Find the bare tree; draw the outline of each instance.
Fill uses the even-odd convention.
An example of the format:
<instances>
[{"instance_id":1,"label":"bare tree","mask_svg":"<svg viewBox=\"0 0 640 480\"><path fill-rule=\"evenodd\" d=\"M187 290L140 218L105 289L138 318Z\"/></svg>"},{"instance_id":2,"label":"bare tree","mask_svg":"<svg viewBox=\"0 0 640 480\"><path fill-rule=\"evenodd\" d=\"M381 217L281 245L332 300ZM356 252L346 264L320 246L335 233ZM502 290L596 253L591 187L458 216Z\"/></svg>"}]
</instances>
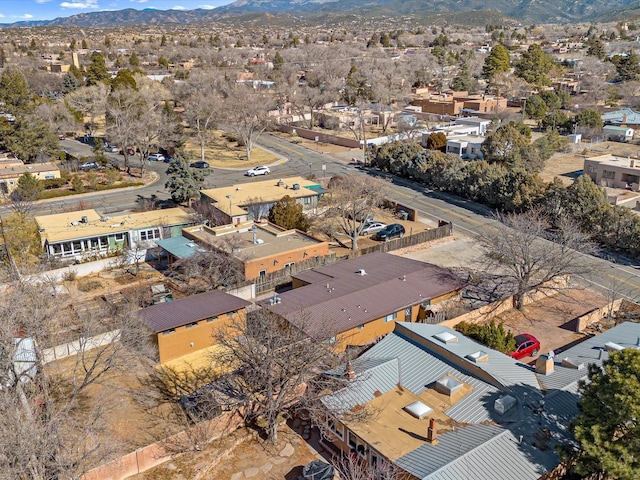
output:
<instances>
[{"instance_id":1,"label":"bare tree","mask_svg":"<svg viewBox=\"0 0 640 480\"><path fill-rule=\"evenodd\" d=\"M220 79L212 72L208 71L198 75L191 75L179 93L179 101L184 107L183 118L193 131L198 141L200 148L200 160L205 161L205 147L211 143L222 109L222 99L220 95Z\"/></svg>"},{"instance_id":2,"label":"bare tree","mask_svg":"<svg viewBox=\"0 0 640 480\"><path fill-rule=\"evenodd\" d=\"M98 118L102 118L105 114L106 110L106 103L109 92L109 87L103 83L99 83L88 87L83 87L71 92L65 96L65 101L70 108L81 113L84 117L88 117L89 121L87 125L90 135L94 134L96 127L96 122Z\"/></svg>"},{"instance_id":3,"label":"bare tree","mask_svg":"<svg viewBox=\"0 0 640 480\"><path fill-rule=\"evenodd\" d=\"M331 193L328 199L329 204L324 216L329 223L337 223L339 230L348 236L351 242L351 249L356 252L358 239L375 209L381 205L387 193L387 187L385 181L363 176L350 175L348 176L332 178L328 186Z\"/></svg>"},{"instance_id":4,"label":"bare tree","mask_svg":"<svg viewBox=\"0 0 640 480\"><path fill-rule=\"evenodd\" d=\"M569 275L584 275L591 270L583 254L591 251L592 246L588 239L573 222L564 217L555 221L552 229L549 217L536 209L522 214L497 214L496 218L501 222L497 229L488 231L479 238L486 260L485 271L498 273L514 296L514 306L521 310L524 306L524 299L527 294L545 289L554 289L553 281Z\"/></svg>"},{"instance_id":5,"label":"bare tree","mask_svg":"<svg viewBox=\"0 0 640 480\"><path fill-rule=\"evenodd\" d=\"M242 85L231 85L225 90L224 109L224 121L235 134L239 137L240 144L244 146L246 150L247 160L250 161L252 149L256 140L265 130L269 124L269 111L273 108L274 98L258 90Z\"/></svg>"},{"instance_id":6,"label":"bare tree","mask_svg":"<svg viewBox=\"0 0 640 480\"><path fill-rule=\"evenodd\" d=\"M278 436L278 426L288 415L291 408L299 402L307 390L307 384L317 378L318 374L334 364L335 357L323 341L332 335L323 331L311 338L300 325L295 326L285 321L280 317L265 310L258 310L247 314L247 319L240 319L230 328L220 332L217 338L222 347L212 356L212 361L227 371L234 370L237 374L228 376L228 391L246 398L248 422L264 430L269 441L277 444Z\"/></svg>"},{"instance_id":7,"label":"bare tree","mask_svg":"<svg viewBox=\"0 0 640 480\"><path fill-rule=\"evenodd\" d=\"M199 251L195 253L190 257L177 261L172 267L173 270L188 279L195 279L205 284L195 288L200 291L205 291L224 286L225 287L235 286L244 280L244 268L241 262L230 253L219 250L211 251ZM238 238L233 235L228 238Z\"/></svg>"},{"instance_id":8,"label":"bare tree","mask_svg":"<svg viewBox=\"0 0 640 480\"><path fill-rule=\"evenodd\" d=\"M341 480L407 480L411 476L397 466L384 459L380 458L376 463L372 464L363 459L357 454L351 454L333 458L332 463L336 472Z\"/></svg>"},{"instance_id":9,"label":"bare tree","mask_svg":"<svg viewBox=\"0 0 640 480\"><path fill-rule=\"evenodd\" d=\"M84 313L63 308L62 299L56 293L55 286L44 284L15 283L2 290L0 312L3 319L0 338L0 374L2 385L0 392L0 460L5 478L42 480L54 478L75 478L105 459L116 445L113 440L105 441L105 402L87 402L87 395L107 378L108 373L130 369L134 353L147 352L148 333L132 318L130 306ZM75 354L63 361L51 362L50 354L45 349L74 339ZM72 337L63 334L73 332Z\"/></svg>"},{"instance_id":10,"label":"bare tree","mask_svg":"<svg viewBox=\"0 0 640 480\"><path fill-rule=\"evenodd\" d=\"M55 134L61 134L70 131L77 130L78 122L61 100L57 101L44 101L35 108L35 116L44 120Z\"/></svg>"}]
</instances>

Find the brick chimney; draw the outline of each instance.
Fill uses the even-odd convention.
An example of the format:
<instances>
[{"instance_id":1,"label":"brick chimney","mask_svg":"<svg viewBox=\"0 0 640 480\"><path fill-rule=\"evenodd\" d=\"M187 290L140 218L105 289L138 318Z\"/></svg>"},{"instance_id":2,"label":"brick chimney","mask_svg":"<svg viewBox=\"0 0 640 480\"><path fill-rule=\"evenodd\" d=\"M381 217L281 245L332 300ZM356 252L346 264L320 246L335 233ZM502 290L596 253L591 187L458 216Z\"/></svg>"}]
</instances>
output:
<instances>
[{"instance_id":1,"label":"brick chimney","mask_svg":"<svg viewBox=\"0 0 640 480\"><path fill-rule=\"evenodd\" d=\"M438 443L437 436L437 432L435 419L430 417L429 422L429 426L427 429L427 440L430 444L434 445Z\"/></svg>"},{"instance_id":2,"label":"brick chimney","mask_svg":"<svg viewBox=\"0 0 640 480\"><path fill-rule=\"evenodd\" d=\"M535 368L536 373L542 374L544 375L548 375L554 372L554 360L552 355L540 355L536 361Z\"/></svg>"},{"instance_id":3,"label":"brick chimney","mask_svg":"<svg viewBox=\"0 0 640 480\"><path fill-rule=\"evenodd\" d=\"M344 376L346 378L349 380L353 380L354 379L356 375L354 370L350 362L348 361L345 367Z\"/></svg>"}]
</instances>

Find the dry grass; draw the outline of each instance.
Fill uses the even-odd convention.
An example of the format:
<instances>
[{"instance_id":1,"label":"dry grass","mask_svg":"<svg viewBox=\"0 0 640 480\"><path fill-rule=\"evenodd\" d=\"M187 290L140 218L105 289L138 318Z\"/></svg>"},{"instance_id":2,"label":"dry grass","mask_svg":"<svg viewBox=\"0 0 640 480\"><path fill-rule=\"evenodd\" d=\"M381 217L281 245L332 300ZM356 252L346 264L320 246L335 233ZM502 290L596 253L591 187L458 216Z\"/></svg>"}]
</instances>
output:
<instances>
[{"instance_id":1,"label":"dry grass","mask_svg":"<svg viewBox=\"0 0 640 480\"><path fill-rule=\"evenodd\" d=\"M270 153L255 146L252 150L251 161L247 161L246 156L246 150L244 146L238 146L237 142L231 142L219 132L216 132L214 142L205 148L205 159L212 167L225 168L249 168L254 165L264 164L268 165L277 161L278 157ZM186 143L186 151L191 153L194 159L200 159L200 147L195 139L190 138Z\"/></svg>"}]
</instances>

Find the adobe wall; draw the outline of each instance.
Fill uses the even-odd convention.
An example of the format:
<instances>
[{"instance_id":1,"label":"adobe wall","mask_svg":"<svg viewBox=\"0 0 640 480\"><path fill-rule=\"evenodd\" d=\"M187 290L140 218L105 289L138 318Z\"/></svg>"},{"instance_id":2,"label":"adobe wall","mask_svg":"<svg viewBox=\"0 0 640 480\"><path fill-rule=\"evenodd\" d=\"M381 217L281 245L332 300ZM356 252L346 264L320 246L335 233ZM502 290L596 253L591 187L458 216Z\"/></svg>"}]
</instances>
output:
<instances>
[{"instance_id":1,"label":"adobe wall","mask_svg":"<svg viewBox=\"0 0 640 480\"><path fill-rule=\"evenodd\" d=\"M158 442L139 449L111 462L102 465L88 472L79 478L82 480L122 480L150 469L180 455L172 454L164 445L178 444L182 441L186 445L188 433L183 431L176 435L168 438L163 442ZM237 412L229 412L207 422L203 429L211 429L209 441L214 440L230 433L243 425L243 417Z\"/></svg>"},{"instance_id":2,"label":"adobe wall","mask_svg":"<svg viewBox=\"0 0 640 480\"><path fill-rule=\"evenodd\" d=\"M360 149L361 145L359 140L351 139L334 135L318 132L320 131L311 130L299 127L294 127L286 125L279 125L278 127L282 132L291 133L295 130L296 134L301 137L306 139L315 141L315 137L318 137L322 143L328 143L351 148L356 148Z\"/></svg>"}]
</instances>

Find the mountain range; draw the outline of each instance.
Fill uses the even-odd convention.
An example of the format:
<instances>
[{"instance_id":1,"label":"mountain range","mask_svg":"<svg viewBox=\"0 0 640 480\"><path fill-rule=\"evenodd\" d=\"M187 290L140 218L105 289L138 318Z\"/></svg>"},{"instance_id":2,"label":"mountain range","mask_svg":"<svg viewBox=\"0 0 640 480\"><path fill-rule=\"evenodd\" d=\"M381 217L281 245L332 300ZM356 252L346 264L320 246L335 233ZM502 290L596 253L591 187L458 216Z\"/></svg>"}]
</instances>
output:
<instances>
[{"instance_id":1,"label":"mountain range","mask_svg":"<svg viewBox=\"0 0 640 480\"><path fill-rule=\"evenodd\" d=\"M485 16L506 17L525 23L560 23L610 21L628 19L630 14L636 17L640 9L640 0L494 0L489 4L484 0L237 0L233 3L211 10L198 9L192 10L163 10L147 9L141 10L129 9L87 13L41 21L26 21L0 25L4 27L22 27L45 26L106 28L116 26L182 24L228 20L242 21L242 17L264 15L264 24L275 15L284 15L296 19L320 20L342 15L373 16L413 16L424 19L434 15L445 15L449 23L466 23L455 21L459 13L462 20L469 15L463 14L474 11L484 12Z\"/></svg>"}]
</instances>

